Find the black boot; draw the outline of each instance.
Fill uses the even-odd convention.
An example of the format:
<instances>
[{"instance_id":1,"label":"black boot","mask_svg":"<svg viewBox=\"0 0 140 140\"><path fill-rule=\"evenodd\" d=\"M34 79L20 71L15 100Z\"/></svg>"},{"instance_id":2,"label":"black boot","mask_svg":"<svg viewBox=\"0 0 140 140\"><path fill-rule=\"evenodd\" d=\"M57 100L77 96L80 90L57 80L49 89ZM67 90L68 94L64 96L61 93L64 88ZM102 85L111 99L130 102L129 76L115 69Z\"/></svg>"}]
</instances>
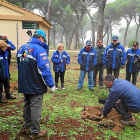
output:
<instances>
[{"instance_id":1,"label":"black boot","mask_svg":"<svg viewBox=\"0 0 140 140\"><path fill-rule=\"evenodd\" d=\"M64 84L65 83L61 83L61 89L65 89Z\"/></svg>"},{"instance_id":2,"label":"black boot","mask_svg":"<svg viewBox=\"0 0 140 140\"><path fill-rule=\"evenodd\" d=\"M58 83L55 83L55 89L58 89Z\"/></svg>"},{"instance_id":3,"label":"black boot","mask_svg":"<svg viewBox=\"0 0 140 140\"><path fill-rule=\"evenodd\" d=\"M9 93L6 93L6 97L8 100L11 99L16 99L16 97L12 95L11 95L10 91Z\"/></svg>"}]
</instances>

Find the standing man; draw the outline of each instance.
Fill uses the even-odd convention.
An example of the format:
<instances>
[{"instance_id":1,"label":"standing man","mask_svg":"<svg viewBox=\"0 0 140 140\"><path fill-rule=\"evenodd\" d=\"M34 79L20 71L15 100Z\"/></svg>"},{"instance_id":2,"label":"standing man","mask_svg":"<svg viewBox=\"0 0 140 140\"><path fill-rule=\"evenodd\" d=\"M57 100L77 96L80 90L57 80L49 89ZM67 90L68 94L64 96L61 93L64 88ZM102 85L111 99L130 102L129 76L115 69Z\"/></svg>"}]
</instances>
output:
<instances>
[{"instance_id":1,"label":"standing man","mask_svg":"<svg viewBox=\"0 0 140 140\"><path fill-rule=\"evenodd\" d=\"M46 40L46 36L45 32L41 30L37 30L27 43L28 44L23 45L18 51L17 55L18 65L18 92L24 94L24 107L23 114L25 121L25 127L22 132L27 132L25 131L30 129L31 134L29 138L34 139L40 137L46 136L47 131L45 130L40 130L40 125L39 120L40 122L42 108L43 94L47 92L47 87L48 85L53 93L55 90L54 82L52 77L50 63L48 59L47 54L44 48L43 47L44 43Z\"/></svg>"},{"instance_id":2,"label":"standing man","mask_svg":"<svg viewBox=\"0 0 140 140\"><path fill-rule=\"evenodd\" d=\"M16 49L15 45L13 45L11 41L9 41L6 34L3 34L2 36L2 40L6 42L7 44L7 52L9 53L8 58L8 62L10 67L11 57L11 49L12 51Z\"/></svg>"},{"instance_id":3,"label":"standing man","mask_svg":"<svg viewBox=\"0 0 140 140\"><path fill-rule=\"evenodd\" d=\"M89 40L86 41L86 46L80 50L79 54L78 55L78 62L80 65L80 74L78 86L77 90L80 90L83 86L83 84L86 73L88 73L88 84L89 90L94 91L93 86L93 71L96 64L97 58L96 52L94 48L91 45L91 41Z\"/></svg>"},{"instance_id":4,"label":"standing man","mask_svg":"<svg viewBox=\"0 0 140 140\"><path fill-rule=\"evenodd\" d=\"M94 69L93 78L94 86L96 86L96 79L98 71L99 71L99 85L101 89L103 86L103 56L105 49L105 47L103 45L103 40L102 39L98 39L97 42L97 46L95 48L97 55L97 61L96 65Z\"/></svg>"},{"instance_id":5,"label":"standing man","mask_svg":"<svg viewBox=\"0 0 140 140\"><path fill-rule=\"evenodd\" d=\"M7 44L7 50L6 50L8 53L8 61L9 67L10 67L11 59L11 55L12 57L11 53L11 49L12 51L16 49L16 47L11 43L13 42L9 41L6 34L3 34L2 36L2 40L6 42ZM11 79L10 72L10 68L9 69L9 79Z\"/></svg>"},{"instance_id":6,"label":"standing man","mask_svg":"<svg viewBox=\"0 0 140 140\"><path fill-rule=\"evenodd\" d=\"M133 47L128 50L127 51L126 56L127 56L126 71L126 80L130 81L131 76L132 74L132 84L136 85L138 73L139 71L139 62L135 62L136 58L136 56L140 55L139 43L135 41L133 44Z\"/></svg>"},{"instance_id":7,"label":"standing man","mask_svg":"<svg viewBox=\"0 0 140 140\"><path fill-rule=\"evenodd\" d=\"M118 42L118 38L117 36L113 36L112 39L112 43L109 45L107 47L104 52L103 59L103 64L106 65L107 70L107 74L112 74L112 71L114 71L114 75L117 79L119 76L119 70L120 68L124 68L125 66L126 58L126 54L122 45Z\"/></svg>"},{"instance_id":8,"label":"standing man","mask_svg":"<svg viewBox=\"0 0 140 140\"><path fill-rule=\"evenodd\" d=\"M105 77L105 83L107 87L110 87L110 92L107 99L103 109L103 115L100 117L106 117L108 113L109 114L113 107L120 115L121 115L123 120L120 121L124 126L129 125L134 125L136 124L136 120L135 119L133 115L132 117L132 113L136 113L140 112L140 90L135 86L126 80L120 79L118 79L110 74Z\"/></svg>"}]
</instances>

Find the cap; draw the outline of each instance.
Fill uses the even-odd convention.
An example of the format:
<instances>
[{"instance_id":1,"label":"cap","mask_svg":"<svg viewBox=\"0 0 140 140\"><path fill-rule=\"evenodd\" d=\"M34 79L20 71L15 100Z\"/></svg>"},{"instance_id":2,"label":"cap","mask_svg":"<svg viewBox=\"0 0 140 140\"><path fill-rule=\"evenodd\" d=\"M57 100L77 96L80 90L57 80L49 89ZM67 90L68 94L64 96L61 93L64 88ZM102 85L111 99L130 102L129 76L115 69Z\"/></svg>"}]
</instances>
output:
<instances>
[{"instance_id":1,"label":"cap","mask_svg":"<svg viewBox=\"0 0 140 140\"><path fill-rule=\"evenodd\" d=\"M118 40L118 36L114 36L113 35L112 40Z\"/></svg>"},{"instance_id":2,"label":"cap","mask_svg":"<svg viewBox=\"0 0 140 140\"><path fill-rule=\"evenodd\" d=\"M47 43L46 34L43 30L38 30L34 32L34 35L38 35L43 36L43 37Z\"/></svg>"},{"instance_id":3,"label":"cap","mask_svg":"<svg viewBox=\"0 0 140 140\"><path fill-rule=\"evenodd\" d=\"M135 41L134 43L133 41L133 46L139 46L139 43Z\"/></svg>"},{"instance_id":4,"label":"cap","mask_svg":"<svg viewBox=\"0 0 140 140\"><path fill-rule=\"evenodd\" d=\"M91 41L89 40L87 40L86 43L86 45L91 45Z\"/></svg>"}]
</instances>

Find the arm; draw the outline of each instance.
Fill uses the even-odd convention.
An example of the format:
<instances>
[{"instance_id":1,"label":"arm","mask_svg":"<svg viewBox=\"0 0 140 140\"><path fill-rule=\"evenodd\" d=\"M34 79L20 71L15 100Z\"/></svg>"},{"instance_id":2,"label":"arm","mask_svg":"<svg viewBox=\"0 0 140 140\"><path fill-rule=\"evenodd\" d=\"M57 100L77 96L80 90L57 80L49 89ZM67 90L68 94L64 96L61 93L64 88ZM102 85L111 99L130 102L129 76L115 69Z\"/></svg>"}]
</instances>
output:
<instances>
[{"instance_id":1,"label":"arm","mask_svg":"<svg viewBox=\"0 0 140 140\"><path fill-rule=\"evenodd\" d=\"M56 59L55 54L57 53L54 52L51 58L51 60L52 62L57 64L61 63L61 60L57 57Z\"/></svg>"},{"instance_id":2,"label":"arm","mask_svg":"<svg viewBox=\"0 0 140 140\"><path fill-rule=\"evenodd\" d=\"M46 84L51 88L54 87L54 83L53 78L51 72L51 68L50 63L47 57L47 54L44 53L46 53L44 49L40 49L39 53L37 55L37 60L36 60L38 68L39 68L40 72L41 75ZM40 54L41 54L43 53L46 55L40 56Z\"/></svg>"},{"instance_id":3,"label":"arm","mask_svg":"<svg viewBox=\"0 0 140 140\"><path fill-rule=\"evenodd\" d=\"M67 60L66 64L68 65L70 62L70 55L69 57L68 53L66 53L67 55Z\"/></svg>"},{"instance_id":4,"label":"arm","mask_svg":"<svg viewBox=\"0 0 140 140\"><path fill-rule=\"evenodd\" d=\"M107 59L107 52L108 48L106 48L103 55L103 65L106 65Z\"/></svg>"},{"instance_id":5,"label":"arm","mask_svg":"<svg viewBox=\"0 0 140 140\"><path fill-rule=\"evenodd\" d=\"M122 45L122 58L121 65L125 65L126 59L126 51L125 53L124 49Z\"/></svg>"},{"instance_id":6,"label":"arm","mask_svg":"<svg viewBox=\"0 0 140 140\"><path fill-rule=\"evenodd\" d=\"M96 65L97 61L97 54L95 50L94 51L95 56L94 61L94 67Z\"/></svg>"},{"instance_id":7,"label":"arm","mask_svg":"<svg viewBox=\"0 0 140 140\"><path fill-rule=\"evenodd\" d=\"M108 98L106 101L106 102L103 109L103 116L105 116L110 113L110 112L116 103L119 98L119 93L118 93L111 91L110 92Z\"/></svg>"},{"instance_id":8,"label":"arm","mask_svg":"<svg viewBox=\"0 0 140 140\"><path fill-rule=\"evenodd\" d=\"M81 49L78 55L78 62L81 66L82 60L82 53L83 51Z\"/></svg>"},{"instance_id":9,"label":"arm","mask_svg":"<svg viewBox=\"0 0 140 140\"><path fill-rule=\"evenodd\" d=\"M8 44L11 45L11 47L10 45L11 50L15 50L16 49L15 44L14 46L10 40Z\"/></svg>"}]
</instances>

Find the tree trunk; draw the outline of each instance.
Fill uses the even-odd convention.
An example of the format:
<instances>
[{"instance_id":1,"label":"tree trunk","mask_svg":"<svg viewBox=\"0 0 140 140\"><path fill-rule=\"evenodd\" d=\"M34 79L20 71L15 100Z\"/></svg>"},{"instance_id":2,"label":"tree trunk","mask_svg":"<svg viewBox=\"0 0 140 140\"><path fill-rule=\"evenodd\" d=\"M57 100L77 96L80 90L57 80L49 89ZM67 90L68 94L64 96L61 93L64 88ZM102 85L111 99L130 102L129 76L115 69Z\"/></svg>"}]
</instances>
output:
<instances>
[{"instance_id":1,"label":"tree trunk","mask_svg":"<svg viewBox=\"0 0 140 140\"><path fill-rule=\"evenodd\" d=\"M111 39L110 37L110 42L112 42L112 25L110 28L111 32L110 30L110 35Z\"/></svg>"},{"instance_id":2,"label":"tree trunk","mask_svg":"<svg viewBox=\"0 0 140 140\"><path fill-rule=\"evenodd\" d=\"M95 29L94 22L91 18L91 32L92 32L91 36L92 46L95 47Z\"/></svg>"},{"instance_id":3,"label":"tree trunk","mask_svg":"<svg viewBox=\"0 0 140 140\"><path fill-rule=\"evenodd\" d=\"M52 0L49 0L48 9L47 16L47 20L51 19L50 18L51 8L52 4Z\"/></svg>"},{"instance_id":4,"label":"tree trunk","mask_svg":"<svg viewBox=\"0 0 140 140\"><path fill-rule=\"evenodd\" d=\"M125 32L124 39L123 46L125 49L126 44L126 40L128 29L132 19L128 22L127 21L127 26Z\"/></svg>"},{"instance_id":5,"label":"tree trunk","mask_svg":"<svg viewBox=\"0 0 140 140\"><path fill-rule=\"evenodd\" d=\"M55 31L53 31L53 46L55 49Z\"/></svg>"},{"instance_id":6,"label":"tree trunk","mask_svg":"<svg viewBox=\"0 0 140 140\"><path fill-rule=\"evenodd\" d=\"M139 23L137 26L135 39L137 42L138 37L138 33L140 25Z\"/></svg>"},{"instance_id":7,"label":"tree trunk","mask_svg":"<svg viewBox=\"0 0 140 140\"><path fill-rule=\"evenodd\" d=\"M107 31L107 37L106 48L108 46L109 38L109 33Z\"/></svg>"},{"instance_id":8,"label":"tree trunk","mask_svg":"<svg viewBox=\"0 0 140 140\"><path fill-rule=\"evenodd\" d=\"M98 16L98 26L97 37L97 41L100 37L102 39L103 38L103 34L104 22L104 11L106 3L106 0L103 0L103 1L99 3Z\"/></svg>"}]
</instances>

